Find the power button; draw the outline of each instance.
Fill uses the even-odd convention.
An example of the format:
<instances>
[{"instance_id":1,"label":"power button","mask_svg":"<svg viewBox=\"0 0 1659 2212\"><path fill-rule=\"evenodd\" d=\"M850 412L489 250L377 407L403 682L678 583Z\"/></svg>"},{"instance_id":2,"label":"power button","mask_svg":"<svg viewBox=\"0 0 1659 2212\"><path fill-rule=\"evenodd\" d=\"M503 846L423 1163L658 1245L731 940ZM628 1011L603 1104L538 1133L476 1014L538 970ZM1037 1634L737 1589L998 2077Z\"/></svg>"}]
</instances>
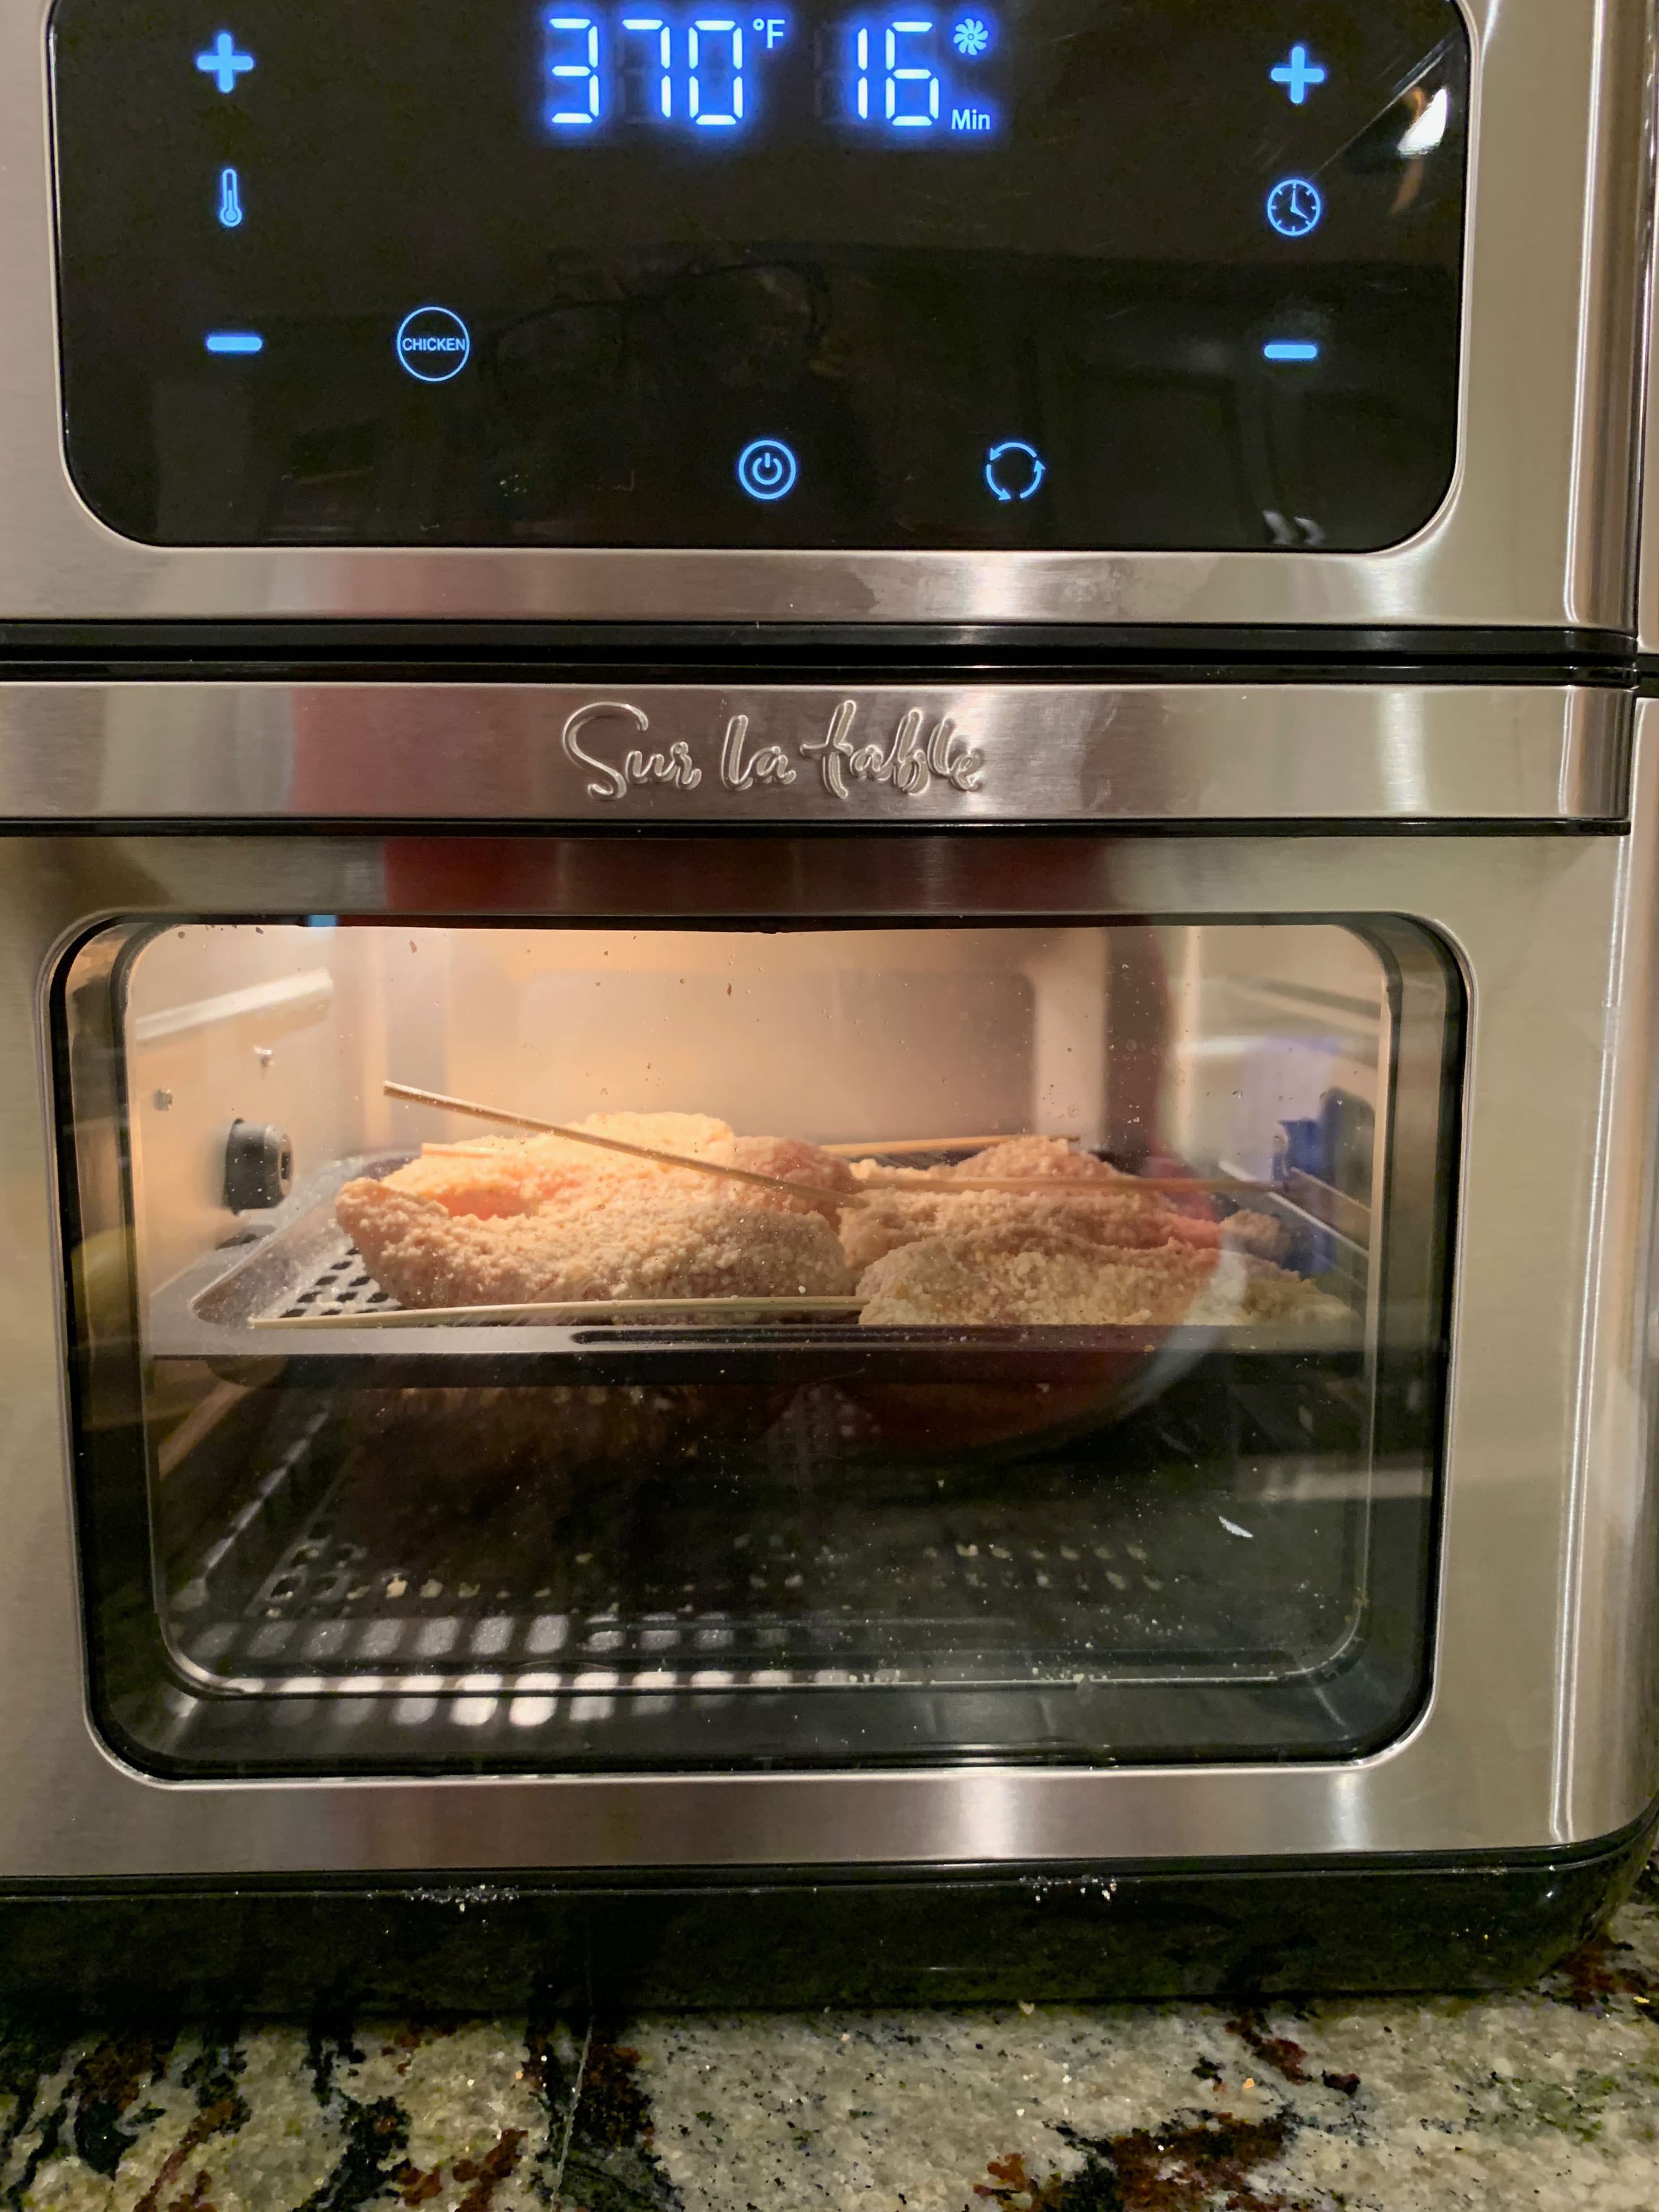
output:
<instances>
[{"instance_id":1,"label":"power button","mask_svg":"<svg viewBox=\"0 0 1659 2212\"><path fill-rule=\"evenodd\" d=\"M797 459L790 447L781 440L768 437L754 440L741 451L736 464L737 480L743 491L755 500L768 503L783 498L793 489L799 472Z\"/></svg>"}]
</instances>

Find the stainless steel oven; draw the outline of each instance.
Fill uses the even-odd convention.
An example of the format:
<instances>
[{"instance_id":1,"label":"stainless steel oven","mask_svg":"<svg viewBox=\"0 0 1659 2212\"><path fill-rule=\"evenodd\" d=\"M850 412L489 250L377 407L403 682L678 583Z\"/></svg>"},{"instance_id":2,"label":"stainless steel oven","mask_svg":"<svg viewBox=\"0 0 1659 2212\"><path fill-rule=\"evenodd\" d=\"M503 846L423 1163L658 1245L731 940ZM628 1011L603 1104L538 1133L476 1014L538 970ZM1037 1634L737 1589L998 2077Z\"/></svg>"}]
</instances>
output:
<instances>
[{"instance_id":1,"label":"stainless steel oven","mask_svg":"<svg viewBox=\"0 0 1659 2212\"><path fill-rule=\"evenodd\" d=\"M398 1959L432 1976L433 1930L506 1913L516 1972L554 1959L665 1994L1367 1981L1512 1972L1571 1936L1636 1863L1656 1772L1651 1302L1658 801L1650 734L1616 685L592 686L135 682L11 684L0 696L4 919L8 1293L0 1866L11 1909L80 1885L106 1910L149 1884L187 1951L202 1891L277 1903L287 1960L301 1909L415 1914ZM574 1137L487 1124L422 1097L474 1101Z\"/></svg>"},{"instance_id":2,"label":"stainless steel oven","mask_svg":"<svg viewBox=\"0 0 1659 2212\"><path fill-rule=\"evenodd\" d=\"M1644 0L1272 0L1229 14L1191 0L707 15L368 0L346 11L0 0L0 1141L8 1266L0 1278L0 1994L307 2003L331 1987L453 2004L598 1993L700 2003L1485 1983L1528 1973L1591 1924L1640 1863L1658 1799L1652 1411L1658 768L1632 665L1651 58Z\"/></svg>"}]
</instances>

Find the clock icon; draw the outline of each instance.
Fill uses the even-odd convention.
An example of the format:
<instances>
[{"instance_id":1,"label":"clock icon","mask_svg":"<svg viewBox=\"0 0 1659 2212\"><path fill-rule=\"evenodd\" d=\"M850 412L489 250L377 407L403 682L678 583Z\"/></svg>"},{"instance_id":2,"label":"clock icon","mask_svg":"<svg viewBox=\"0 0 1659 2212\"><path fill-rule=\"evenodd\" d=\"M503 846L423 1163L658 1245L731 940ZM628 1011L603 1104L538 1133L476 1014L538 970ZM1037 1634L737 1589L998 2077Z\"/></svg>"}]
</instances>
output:
<instances>
[{"instance_id":1,"label":"clock icon","mask_svg":"<svg viewBox=\"0 0 1659 2212\"><path fill-rule=\"evenodd\" d=\"M1324 210L1322 197L1316 185L1304 178L1289 177L1278 181L1268 192L1266 205L1267 217L1275 231L1285 237L1297 239L1307 236L1318 226Z\"/></svg>"}]
</instances>

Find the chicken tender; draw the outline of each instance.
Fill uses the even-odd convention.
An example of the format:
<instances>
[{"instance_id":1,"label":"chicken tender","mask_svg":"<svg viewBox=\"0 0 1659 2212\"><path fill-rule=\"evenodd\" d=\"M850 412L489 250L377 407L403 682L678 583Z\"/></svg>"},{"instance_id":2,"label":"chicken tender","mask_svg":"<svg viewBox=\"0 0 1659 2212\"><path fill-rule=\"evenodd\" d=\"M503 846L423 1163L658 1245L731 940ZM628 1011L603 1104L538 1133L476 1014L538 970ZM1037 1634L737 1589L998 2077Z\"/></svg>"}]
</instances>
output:
<instances>
[{"instance_id":1,"label":"chicken tender","mask_svg":"<svg viewBox=\"0 0 1659 2212\"><path fill-rule=\"evenodd\" d=\"M1112 1249L1058 1230L1037 1237L1024 1227L977 1236L941 1235L897 1249L865 1270L859 1285L865 1326L1011 1325L1163 1327L1297 1318L1326 1320L1342 1316L1346 1310L1303 1279L1239 1253L1204 1251L1172 1243L1146 1251Z\"/></svg>"},{"instance_id":2,"label":"chicken tender","mask_svg":"<svg viewBox=\"0 0 1659 2212\"><path fill-rule=\"evenodd\" d=\"M654 1163L554 1135L522 1138L487 1137L430 1147L386 1179L392 1187L431 1199L453 1213L489 1218L530 1212L589 1186L595 1178L650 1177L672 1171ZM732 1133L725 1122L701 1115L596 1114L572 1125L624 1141L696 1157L732 1142Z\"/></svg>"},{"instance_id":3,"label":"chicken tender","mask_svg":"<svg viewBox=\"0 0 1659 2212\"><path fill-rule=\"evenodd\" d=\"M429 1198L395 1186L395 1179L360 1179L343 1186L335 1210L376 1281L404 1306L420 1307L641 1297L837 1294L846 1292L851 1278L833 1229L818 1213L733 1205L717 1183L680 1170L647 1177L592 1178L586 1188L536 1212L488 1218L453 1213Z\"/></svg>"},{"instance_id":4,"label":"chicken tender","mask_svg":"<svg viewBox=\"0 0 1659 2212\"><path fill-rule=\"evenodd\" d=\"M1072 1139L1039 1136L1022 1136L1001 1140L956 1161L908 1170L913 1188L921 1188L922 1180L947 1188L965 1180L1028 1180L1039 1178L1094 1183L1133 1182L1133 1179L1095 1155L1079 1150ZM878 1181L894 1171L888 1164L877 1158L861 1158L851 1162L853 1176L862 1184Z\"/></svg>"},{"instance_id":5,"label":"chicken tender","mask_svg":"<svg viewBox=\"0 0 1659 2212\"><path fill-rule=\"evenodd\" d=\"M540 1190L525 1145L509 1140L491 1139L477 1145L436 1149L405 1164L386 1179L388 1186L438 1205L451 1212L485 1219L526 1213L540 1202Z\"/></svg>"},{"instance_id":6,"label":"chicken tender","mask_svg":"<svg viewBox=\"0 0 1659 2212\"><path fill-rule=\"evenodd\" d=\"M671 1112L646 1114L623 1112L593 1114L568 1125L620 1141L689 1157L702 1158L718 1146L732 1143L734 1134L727 1123L706 1115ZM620 1177L650 1177L672 1172L656 1163L554 1135L530 1137L524 1146L531 1172L538 1181L544 1199L557 1195L573 1179L579 1182L597 1172Z\"/></svg>"},{"instance_id":7,"label":"chicken tender","mask_svg":"<svg viewBox=\"0 0 1659 2212\"><path fill-rule=\"evenodd\" d=\"M1040 1177L1091 1182L1133 1181L1099 1157L1079 1150L1072 1140L1061 1138L1026 1135L1003 1140L950 1166L944 1174L951 1179L1022 1179Z\"/></svg>"},{"instance_id":8,"label":"chicken tender","mask_svg":"<svg viewBox=\"0 0 1659 2212\"><path fill-rule=\"evenodd\" d=\"M849 1266L857 1275L889 1252L931 1237L975 1237L1024 1234L1030 1243L1068 1234L1091 1245L1133 1249L1162 1246L1182 1229L1211 1226L1179 1221L1158 1203L1157 1194L1127 1190L1121 1195L1090 1185L1087 1194L1068 1190L1063 1194L938 1190L873 1193L842 1215L842 1236ZM1212 1227L1207 1243L1216 1242Z\"/></svg>"},{"instance_id":9,"label":"chicken tender","mask_svg":"<svg viewBox=\"0 0 1659 2212\"><path fill-rule=\"evenodd\" d=\"M1173 1213L1160 1193L1138 1188L1135 1180L1062 1139L1030 1136L1004 1140L957 1163L926 1170L927 1184L870 1192L862 1204L842 1215L842 1232L849 1265L856 1276L887 1253L922 1239L944 1235L976 1238L1024 1231L1030 1242L1067 1233L1097 1245L1130 1249L1159 1247L1176 1236L1200 1245L1217 1242L1213 1224ZM965 1180L1053 1180L1054 1194L977 1191L954 1188ZM884 1170L875 1160L854 1163L854 1176L866 1187Z\"/></svg>"},{"instance_id":10,"label":"chicken tender","mask_svg":"<svg viewBox=\"0 0 1659 2212\"><path fill-rule=\"evenodd\" d=\"M851 1198L860 1191L859 1182L846 1163L802 1140L769 1136L737 1137L713 1143L702 1156L714 1164L734 1166L823 1190L844 1192ZM830 1200L804 1194L797 1199L733 1180L726 1188L729 1202L776 1210L818 1213L834 1227L842 1210Z\"/></svg>"},{"instance_id":11,"label":"chicken tender","mask_svg":"<svg viewBox=\"0 0 1659 2212\"><path fill-rule=\"evenodd\" d=\"M1182 1319L1215 1266L1214 1258L1164 1246L1146 1255L1111 1250L1057 1229L1040 1237L1026 1225L976 1235L942 1234L897 1249L866 1269L859 1279L864 1325L1168 1324Z\"/></svg>"}]
</instances>

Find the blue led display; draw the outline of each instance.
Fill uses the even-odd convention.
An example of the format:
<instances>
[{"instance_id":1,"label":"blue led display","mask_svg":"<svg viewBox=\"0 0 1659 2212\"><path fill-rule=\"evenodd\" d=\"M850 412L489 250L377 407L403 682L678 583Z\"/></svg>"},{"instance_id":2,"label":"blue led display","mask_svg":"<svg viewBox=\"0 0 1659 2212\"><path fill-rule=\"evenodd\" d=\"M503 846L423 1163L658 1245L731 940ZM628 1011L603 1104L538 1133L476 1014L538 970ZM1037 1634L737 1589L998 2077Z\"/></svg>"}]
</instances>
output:
<instances>
[{"instance_id":1,"label":"blue led display","mask_svg":"<svg viewBox=\"0 0 1659 2212\"><path fill-rule=\"evenodd\" d=\"M988 52L994 33L990 17L974 14L949 23L919 11L878 21L854 21L848 27L850 67L847 78L846 108L849 119L861 125L878 124L895 132L921 134L923 143L935 133L984 136L997 130L997 116L969 80L964 89L945 79L941 67L947 48L970 64Z\"/></svg>"},{"instance_id":2,"label":"blue led display","mask_svg":"<svg viewBox=\"0 0 1659 2212\"><path fill-rule=\"evenodd\" d=\"M546 125L560 136L586 134L612 121L665 123L698 131L738 131L750 117L754 103L752 65L790 42L793 21L786 13L758 15L569 9L554 7L543 14Z\"/></svg>"},{"instance_id":3,"label":"blue led display","mask_svg":"<svg viewBox=\"0 0 1659 2212\"><path fill-rule=\"evenodd\" d=\"M937 16L922 8L878 17L853 16L807 40L787 9L759 15L697 13L642 5L583 8L556 0L542 9L542 120L550 135L568 144L606 136L610 126L644 125L739 137L766 107L767 62L776 58L814 71L814 112L824 121L874 126L900 143L930 143L944 135L986 136L1000 129L1000 112L985 96L981 64L998 45L998 24L988 11Z\"/></svg>"},{"instance_id":4,"label":"blue led display","mask_svg":"<svg viewBox=\"0 0 1659 2212\"><path fill-rule=\"evenodd\" d=\"M1322 197L1315 183L1304 178L1292 177L1281 179L1272 187L1266 202L1267 218L1274 230L1285 238L1298 239L1306 236L1318 226L1325 210Z\"/></svg>"}]
</instances>

